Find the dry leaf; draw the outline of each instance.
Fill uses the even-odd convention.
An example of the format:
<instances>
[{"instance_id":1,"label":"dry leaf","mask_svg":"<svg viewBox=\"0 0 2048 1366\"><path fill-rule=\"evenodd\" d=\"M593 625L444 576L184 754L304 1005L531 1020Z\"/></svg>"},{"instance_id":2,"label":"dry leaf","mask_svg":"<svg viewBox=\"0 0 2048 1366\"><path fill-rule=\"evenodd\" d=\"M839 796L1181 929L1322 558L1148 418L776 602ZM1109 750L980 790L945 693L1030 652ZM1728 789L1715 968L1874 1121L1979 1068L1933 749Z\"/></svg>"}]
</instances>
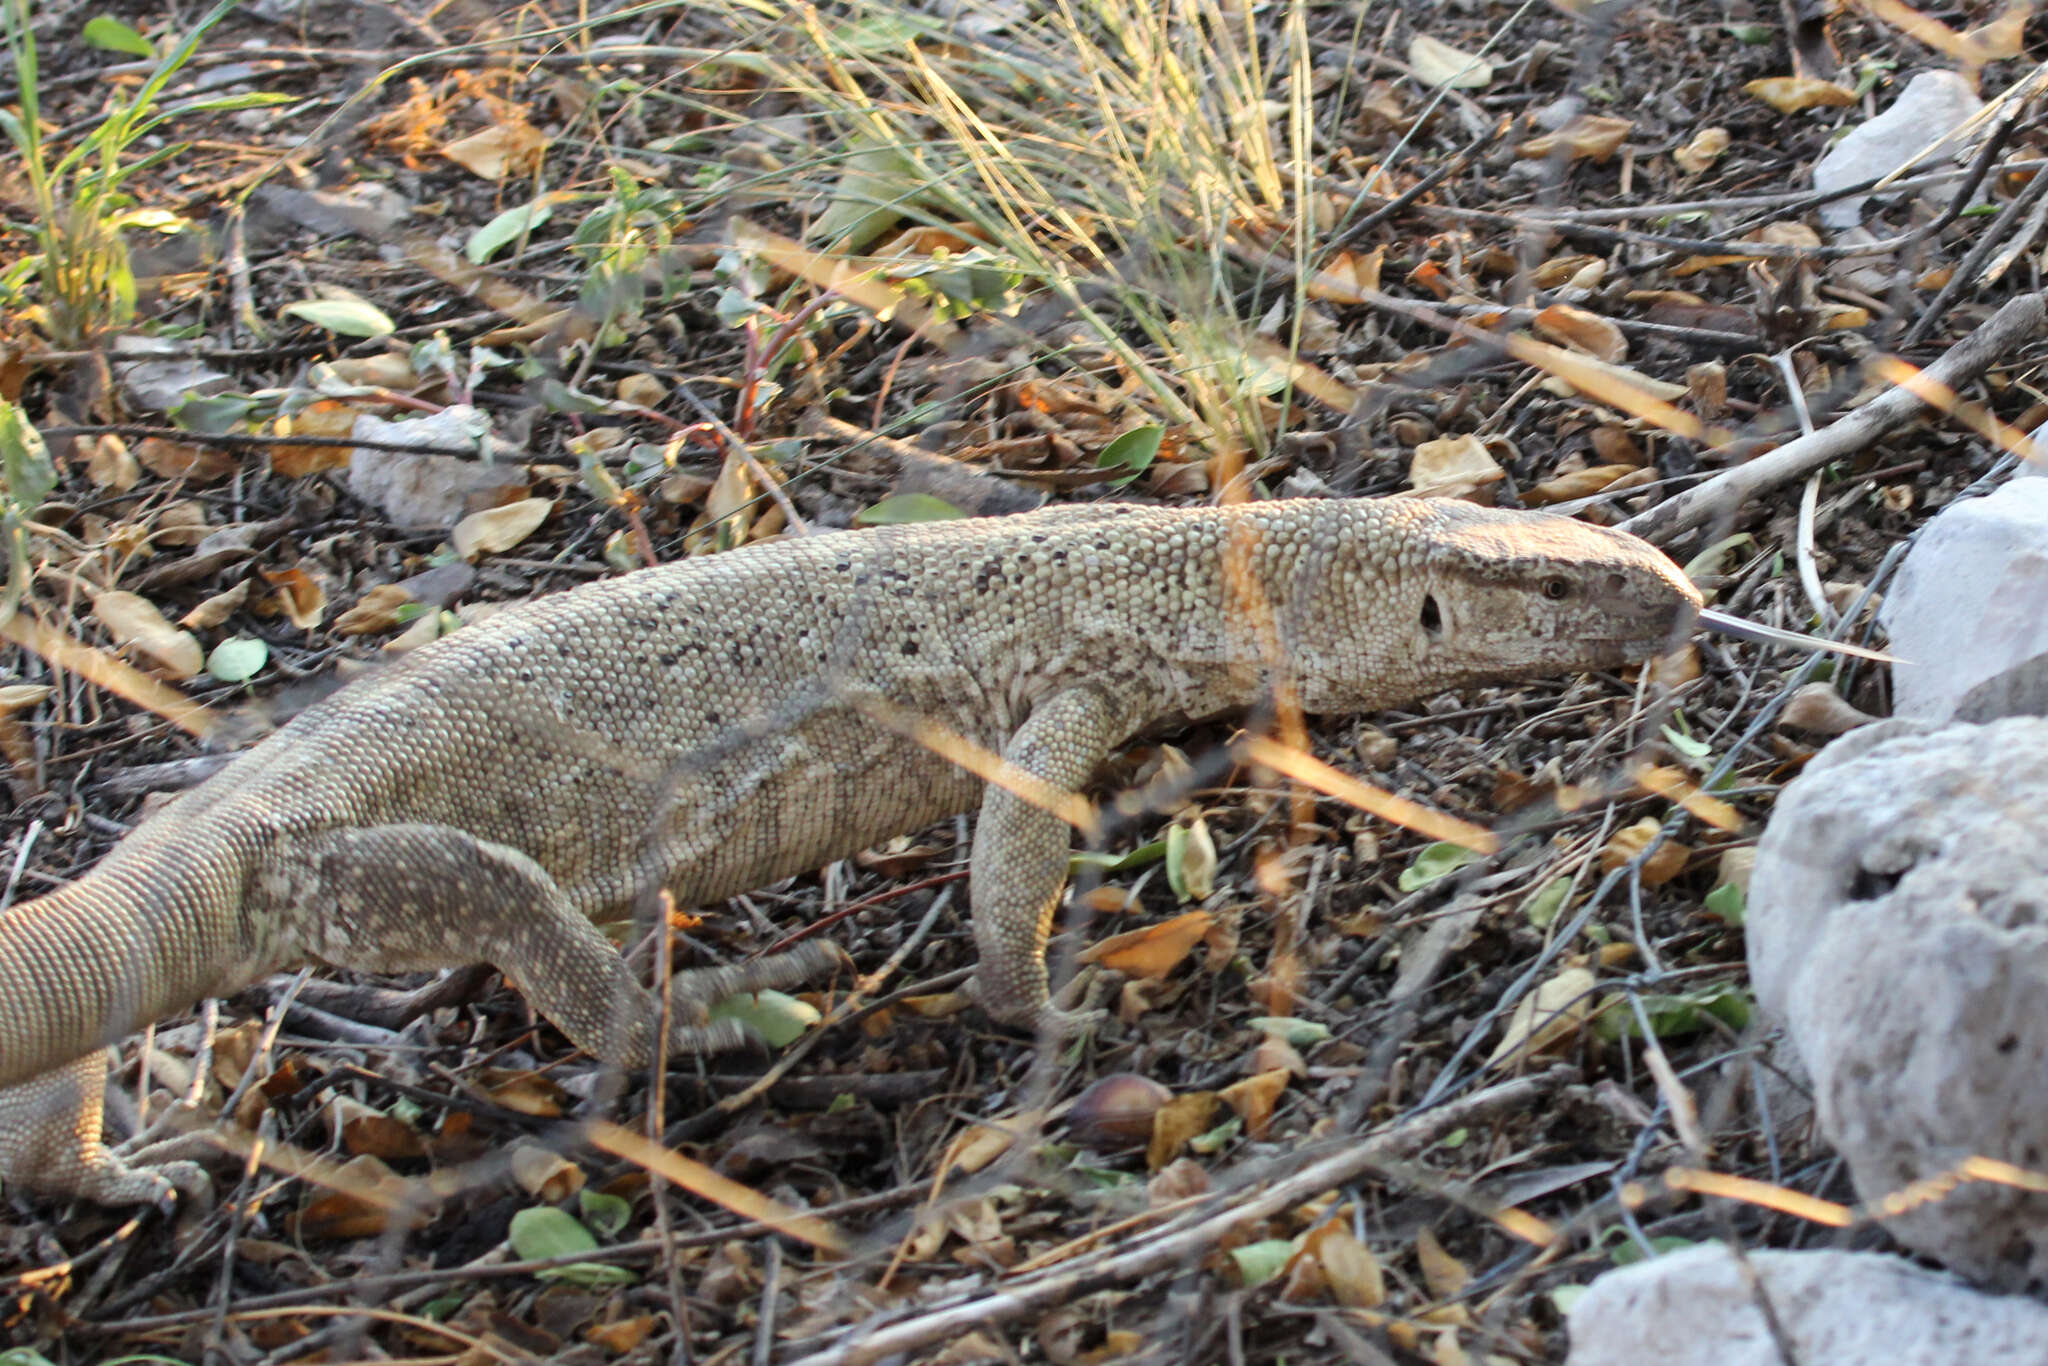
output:
<instances>
[{"instance_id":1,"label":"dry leaf","mask_svg":"<svg viewBox=\"0 0 2048 1366\"><path fill-rule=\"evenodd\" d=\"M1157 1172L1175 1159L1187 1144L1210 1128L1221 1102L1214 1092L1196 1092L1180 1096L1160 1108L1155 1116L1147 1153L1147 1170Z\"/></svg>"},{"instance_id":2,"label":"dry leaf","mask_svg":"<svg viewBox=\"0 0 2048 1366\"><path fill-rule=\"evenodd\" d=\"M1702 791L1682 770L1667 766L1638 765L1630 775L1641 790L1673 802L1704 823L1725 831L1736 831L1742 828L1742 818L1733 806Z\"/></svg>"},{"instance_id":3,"label":"dry leaf","mask_svg":"<svg viewBox=\"0 0 2048 1366\"><path fill-rule=\"evenodd\" d=\"M235 458L215 448L151 437L143 439L134 449L135 456L146 469L163 479L183 479L187 484L202 485L218 481L235 473L241 467Z\"/></svg>"},{"instance_id":4,"label":"dry leaf","mask_svg":"<svg viewBox=\"0 0 2048 1366\"><path fill-rule=\"evenodd\" d=\"M1419 34L1410 41L1407 55L1409 64L1418 80L1431 87L1444 86L1454 89L1480 89L1490 84L1494 74L1492 65L1485 60L1463 52L1427 35Z\"/></svg>"},{"instance_id":5,"label":"dry leaf","mask_svg":"<svg viewBox=\"0 0 2048 1366\"><path fill-rule=\"evenodd\" d=\"M252 585L250 581L244 580L233 587L204 599L179 620L179 625L193 631L210 629L219 626L244 605L250 593Z\"/></svg>"},{"instance_id":6,"label":"dry leaf","mask_svg":"<svg viewBox=\"0 0 2048 1366\"><path fill-rule=\"evenodd\" d=\"M1539 289L1551 290L1561 288L1589 270L1605 268L1603 258L1581 253L1550 258L1538 265L1531 273L1532 283Z\"/></svg>"},{"instance_id":7,"label":"dry leaf","mask_svg":"<svg viewBox=\"0 0 2048 1366\"><path fill-rule=\"evenodd\" d=\"M1019 1135L1033 1130L1043 1119L1042 1112L1033 1110L972 1126L954 1139L948 1146L939 1166L941 1176L954 1172L971 1175L979 1171L1008 1151Z\"/></svg>"},{"instance_id":8,"label":"dry leaf","mask_svg":"<svg viewBox=\"0 0 2048 1366\"><path fill-rule=\"evenodd\" d=\"M1628 352L1627 340L1619 327L1611 321L1596 314L1572 306L1559 304L1544 308L1534 318L1534 328L1540 334L1610 364L1617 364L1626 359Z\"/></svg>"},{"instance_id":9,"label":"dry leaf","mask_svg":"<svg viewBox=\"0 0 2048 1366\"><path fill-rule=\"evenodd\" d=\"M527 175L537 168L550 140L522 118L515 118L440 147L440 153L480 178L491 181L503 180L508 174Z\"/></svg>"},{"instance_id":10,"label":"dry leaf","mask_svg":"<svg viewBox=\"0 0 2048 1366\"><path fill-rule=\"evenodd\" d=\"M1568 966L1519 1001L1502 1037L1488 1058L1489 1067L1506 1067L1558 1047L1572 1039L1592 1013L1595 974L1583 966Z\"/></svg>"},{"instance_id":11,"label":"dry leaf","mask_svg":"<svg viewBox=\"0 0 2048 1366\"><path fill-rule=\"evenodd\" d=\"M1165 977L1181 964L1206 935L1215 919L1210 913L1198 910L1185 913L1159 924L1113 936L1088 947L1077 956L1082 963L1097 963L1136 978L1157 980Z\"/></svg>"},{"instance_id":12,"label":"dry leaf","mask_svg":"<svg viewBox=\"0 0 2048 1366\"><path fill-rule=\"evenodd\" d=\"M1291 1081L1292 1074L1284 1067L1253 1075L1224 1088L1217 1094L1245 1123L1247 1133L1255 1140L1264 1137L1279 1099Z\"/></svg>"},{"instance_id":13,"label":"dry leaf","mask_svg":"<svg viewBox=\"0 0 2048 1366\"><path fill-rule=\"evenodd\" d=\"M480 554L501 552L517 545L539 528L555 505L554 500L527 498L463 517L451 531L450 540L457 554L469 560Z\"/></svg>"},{"instance_id":14,"label":"dry leaf","mask_svg":"<svg viewBox=\"0 0 2048 1366\"><path fill-rule=\"evenodd\" d=\"M414 603L411 594L398 584L382 584L368 590L357 603L339 616L331 627L335 634L348 636L378 633L394 628L400 623L402 609Z\"/></svg>"},{"instance_id":15,"label":"dry leaf","mask_svg":"<svg viewBox=\"0 0 2048 1366\"><path fill-rule=\"evenodd\" d=\"M363 1154L325 1175L334 1187L310 1200L290 1223L299 1237L350 1239L378 1236L387 1231L393 1210L404 1207L409 1185L378 1158Z\"/></svg>"},{"instance_id":16,"label":"dry leaf","mask_svg":"<svg viewBox=\"0 0 2048 1366\"><path fill-rule=\"evenodd\" d=\"M1637 473L1636 467L1623 464L1609 464L1585 468L1538 483L1524 492L1522 501L1529 506L1542 506L1591 496L1608 488L1622 478Z\"/></svg>"},{"instance_id":17,"label":"dry leaf","mask_svg":"<svg viewBox=\"0 0 2048 1366\"><path fill-rule=\"evenodd\" d=\"M634 1352L664 1321L654 1315L639 1315L634 1317L586 1327L582 1335L592 1343L613 1354L622 1356Z\"/></svg>"},{"instance_id":18,"label":"dry leaf","mask_svg":"<svg viewBox=\"0 0 2048 1366\"><path fill-rule=\"evenodd\" d=\"M513 1143L510 1153L510 1169L515 1182L530 1195L548 1204L557 1203L575 1194L585 1186L587 1178L581 1167L541 1144L524 1140Z\"/></svg>"},{"instance_id":19,"label":"dry leaf","mask_svg":"<svg viewBox=\"0 0 2048 1366\"><path fill-rule=\"evenodd\" d=\"M1386 1295L1383 1269L1372 1251L1339 1222L1324 1224L1306 1243L1304 1249L1310 1252L1321 1265L1324 1279L1336 1303L1350 1308L1373 1309L1384 1303Z\"/></svg>"},{"instance_id":20,"label":"dry leaf","mask_svg":"<svg viewBox=\"0 0 2048 1366\"><path fill-rule=\"evenodd\" d=\"M1616 832L1602 850L1600 856L1603 873L1620 868L1641 853L1661 830L1661 823L1652 817L1645 818ZM1666 840L1641 868L1642 881L1647 886L1657 886L1669 881L1682 871L1692 851L1689 846L1674 840Z\"/></svg>"},{"instance_id":21,"label":"dry leaf","mask_svg":"<svg viewBox=\"0 0 2048 1366\"><path fill-rule=\"evenodd\" d=\"M204 668L205 652L195 636L172 625L151 602L133 593L112 589L94 598L94 616L106 627L118 648L133 647L159 664L177 680L195 677Z\"/></svg>"},{"instance_id":22,"label":"dry leaf","mask_svg":"<svg viewBox=\"0 0 2048 1366\"><path fill-rule=\"evenodd\" d=\"M345 440L352 436L357 418L363 410L353 404L335 399L320 399L297 413L277 418L273 430L278 435L327 437ZM269 448L273 471L285 478L299 478L332 469L346 469L351 462L353 447L346 445L280 445Z\"/></svg>"},{"instance_id":23,"label":"dry leaf","mask_svg":"<svg viewBox=\"0 0 2048 1366\"><path fill-rule=\"evenodd\" d=\"M390 351L367 357L355 358L340 358L326 363L329 370L344 383L369 388L379 388L401 393L409 393L422 386L423 382L413 369L409 358L404 351ZM347 428L339 434L347 435Z\"/></svg>"},{"instance_id":24,"label":"dry leaf","mask_svg":"<svg viewBox=\"0 0 2048 1366\"><path fill-rule=\"evenodd\" d=\"M1386 248L1382 246L1363 254L1342 250L1306 281L1305 289L1310 297L1331 302L1348 303L1364 302L1366 292L1379 290Z\"/></svg>"},{"instance_id":25,"label":"dry leaf","mask_svg":"<svg viewBox=\"0 0 2048 1366\"><path fill-rule=\"evenodd\" d=\"M1421 442L1415 448L1409 475L1409 487L1422 496L1468 497L1479 489L1502 480L1504 472L1479 438L1469 433Z\"/></svg>"},{"instance_id":26,"label":"dry leaf","mask_svg":"<svg viewBox=\"0 0 2048 1366\"><path fill-rule=\"evenodd\" d=\"M395 1159L411 1160L426 1156L426 1147L419 1133L403 1121L352 1098L336 1095L330 1099L325 1114L329 1128L338 1138L344 1151L353 1156L370 1155L387 1161Z\"/></svg>"},{"instance_id":27,"label":"dry leaf","mask_svg":"<svg viewBox=\"0 0 2048 1366\"><path fill-rule=\"evenodd\" d=\"M188 547L200 544L213 530L203 506L195 500L179 500L165 505L158 511L150 533L150 542L159 547Z\"/></svg>"},{"instance_id":28,"label":"dry leaf","mask_svg":"<svg viewBox=\"0 0 2048 1366\"><path fill-rule=\"evenodd\" d=\"M624 376L618 381L615 392L619 401L650 409L657 408L668 398L669 388L658 378L650 374L636 373Z\"/></svg>"},{"instance_id":29,"label":"dry leaf","mask_svg":"<svg viewBox=\"0 0 2048 1366\"><path fill-rule=\"evenodd\" d=\"M1687 173L1696 175L1708 170L1730 145L1730 135L1725 128L1712 126L1699 129L1687 145L1674 151L1671 158Z\"/></svg>"},{"instance_id":30,"label":"dry leaf","mask_svg":"<svg viewBox=\"0 0 2048 1366\"><path fill-rule=\"evenodd\" d=\"M1418 1234L1416 1246L1418 1261L1425 1284L1434 1300L1454 1300L1463 1290L1471 1276L1465 1265L1446 1251L1431 1230L1425 1227Z\"/></svg>"},{"instance_id":31,"label":"dry leaf","mask_svg":"<svg viewBox=\"0 0 2048 1366\"><path fill-rule=\"evenodd\" d=\"M276 603L279 610L299 629L312 630L320 624L327 602L324 588L303 569L295 566L284 570L262 570L262 577L277 588Z\"/></svg>"},{"instance_id":32,"label":"dry leaf","mask_svg":"<svg viewBox=\"0 0 2048 1366\"><path fill-rule=\"evenodd\" d=\"M1810 107L1846 107L1856 102L1855 92L1828 80L1801 76L1779 76L1749 81L1743 88L1745 93L1767 104L1779 113L1790 114Z\"/></svg>"},{"instance_id":33,"label":"dry leaf","mask_svg":"<svg viewBox=\"0 0 2048 1366\"><path fill-rule=\"evenodd\" d=\"M125 442L118 436L110 433L87 439L88 449L86 468L88 477L96 488L117 492L126 492L134 487L140 476L140 464Z\"/></svg>"},{"instance_id":34,"label":"dry leaf","mask_svg":"<svg viewBox=\"0 0 2048 1366\"><path fill-rule=\"evenodd\" d=\"M1633 129L1632 121L1606 115L1580 115L1563 129L1524 141L1517 150L1522 159L1544 159L1560 153L1570 159L1588 158L1603 164L1614 155Z\"/></svg>"}]
</instances>

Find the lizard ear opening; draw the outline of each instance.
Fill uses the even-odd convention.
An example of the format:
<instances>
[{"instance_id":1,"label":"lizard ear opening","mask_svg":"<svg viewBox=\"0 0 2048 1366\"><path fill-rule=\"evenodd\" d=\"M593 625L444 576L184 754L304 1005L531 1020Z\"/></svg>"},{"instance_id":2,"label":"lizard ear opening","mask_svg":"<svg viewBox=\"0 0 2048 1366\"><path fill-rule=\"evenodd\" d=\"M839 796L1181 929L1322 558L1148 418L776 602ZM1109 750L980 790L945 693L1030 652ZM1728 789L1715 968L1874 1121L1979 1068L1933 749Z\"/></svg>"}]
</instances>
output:
<instances>
[{"instance_id":1,"label":"lizard ear opening","mask_svg":"<svg viewBox=\"0 0 2048 1366\"><path fill-rule=\"evenodd\" d=\"M1420 617L1420 624L1425 632L1432 636L1441 635L1443 623L1440 606L1435 594L1426 594L1423 602Z\"/></svg>"}]
</instances>

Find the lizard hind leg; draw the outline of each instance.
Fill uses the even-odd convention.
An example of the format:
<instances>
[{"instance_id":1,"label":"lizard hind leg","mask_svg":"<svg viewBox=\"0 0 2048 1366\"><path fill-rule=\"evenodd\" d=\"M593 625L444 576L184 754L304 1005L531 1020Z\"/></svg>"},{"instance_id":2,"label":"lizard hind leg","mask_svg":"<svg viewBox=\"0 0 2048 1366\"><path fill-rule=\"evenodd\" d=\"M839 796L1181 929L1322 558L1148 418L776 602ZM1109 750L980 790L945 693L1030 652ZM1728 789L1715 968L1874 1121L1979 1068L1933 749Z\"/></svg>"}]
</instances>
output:
<instances>
[{"instance_id":1,"label":"lizard hind leg","mask_svg":"<svg viewBox=\"0 0 2048 1366\"><path fill-rule=\"evenodd\" d=\"M202 1168L190 1161L131 1163L102 1142L102 1104L111 1053L102 1049L0 1093L0 1182L60 1196L76 1196L109 1205L148 1204L167 1209L174 1191L185 1195L198 1208L211 1206L212 1184Z\"/></svg>"},{"instance_id":2,"label":"lizard hind leg","mask_svg":"<svg viewBox=\"0 0 2048 1366\"><path fill-rule=\"evenodd\" d=\"M311 955L331 964L367 971L407 971L487 961L511 977L536 1008L584 1051L630 1068L653 1061L660 1008L652 993L635 979L621 955L595 926L569 902L548 872L524 852L444 824L402 823L332 830L292 846L289 879L322 902L319 927L305 941ZM734 967L688 970L672 979L670 1047L677 1052L712 1052L747 1046L750 1036L736 1022L709 1023L707 1008L724 995L799 981L817 974L833 960L829 946L816 945Z\"/></svg>"}]
</instances>

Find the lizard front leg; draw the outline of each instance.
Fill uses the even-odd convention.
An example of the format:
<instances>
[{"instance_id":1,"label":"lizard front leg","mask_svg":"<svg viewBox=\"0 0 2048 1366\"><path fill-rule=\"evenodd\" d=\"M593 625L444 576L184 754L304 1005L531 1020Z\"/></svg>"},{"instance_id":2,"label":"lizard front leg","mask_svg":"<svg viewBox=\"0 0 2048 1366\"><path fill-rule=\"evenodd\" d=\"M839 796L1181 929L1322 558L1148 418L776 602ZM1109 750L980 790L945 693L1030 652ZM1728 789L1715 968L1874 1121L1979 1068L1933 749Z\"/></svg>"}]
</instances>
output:
<instances>
[{"instance_id":1,"label":"lizard front leg","mask_svg":"<svg viewBox=\"0 0 2048 1366\"><path fill-rule=\"evenodd\" d=\"M979 957L973 993L991 1016L1004 1023L1058 1034L1071 1032L1095 1019L1095 1013L1058 1011L1050 1001L1046 948L1066 879L1072 839L1069 823L997 782L987 785L971 852L970 894L972 927ZM1061 793L1077 793L1130 730L1110 696L1095 687L1083 686L1063 690L1040 703L1003 749L1007 764Z\"/></svg>"},{"instance_id":2,"label":"lizard front leg","mask_svg":"<svg viewBox=\"0 0 2048 1366\"><path fill-rule=\"evenodd\" d=\"M632 976L618 950L565 898L548 872L526 854L451 826L409 823L329 831L282 850L294 900L320 899L319 923L306 937L307 951L329 963L370 971L405 971L487 961L512 977L530 1001L580 1048L626 1067L646 1066L654 1059L659 1003ZM795 983L817 976L840 961L836 948L818 941L780 955L728 967L686 970L672 978L670 1048L679 1052L716 1052L746 1045L750 1037L737 1022L708 1023L707 1008L726 995Z\"/></svg>"}]
</instances>

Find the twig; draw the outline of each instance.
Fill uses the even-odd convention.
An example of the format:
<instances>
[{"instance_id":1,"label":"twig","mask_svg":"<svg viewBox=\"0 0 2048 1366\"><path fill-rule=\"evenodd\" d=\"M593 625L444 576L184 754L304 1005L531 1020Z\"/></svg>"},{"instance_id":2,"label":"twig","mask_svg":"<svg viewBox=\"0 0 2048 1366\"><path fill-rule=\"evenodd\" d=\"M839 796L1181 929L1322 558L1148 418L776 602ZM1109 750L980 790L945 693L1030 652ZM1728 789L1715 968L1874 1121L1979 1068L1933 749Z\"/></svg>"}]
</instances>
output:
<instances>
[{"instance_id":1,"label":"twig","mask_svg":"<svg viewBox=\"0 0 2048 1366\"><path fill-rule=\"evenodd\" d=\"M1445 1133L1534 1105L1576 1075L1572 1069L1561 1068L1495 1085L1364 1139L1344 1141L1334 1153L1273 1184L1263 1194L1247 1197L1241 1192L1218 1193L1219 1211L1208 1218L1099 1261L1069 1268L944 1306L799 1359L793 1366L858 1366L928 1347L965 1331L1036 1314L1111 1286L1196 1262L1235 1231L1372 1172L1401 1153L1428 1143Z\"/></svg>"},{"instance_id":2,"label":"twig","mask_svg":"<svg viewBox=\"0 0 2048 1366\"><path fill-rule=\"evenodd\" d=\"M1732 518L1746 500L1801 477L1828 462L1857 452L1930 406L1922 397L1897 385L1832 424L1681 493L1622 523L1624 529L1663 545L1685 532ZM2048 296L2038 293L2016 297L1919 375L1924 384L1956 390L1977 379L1987 368L2048 331Z\"/></svg>"}]
</instances>

